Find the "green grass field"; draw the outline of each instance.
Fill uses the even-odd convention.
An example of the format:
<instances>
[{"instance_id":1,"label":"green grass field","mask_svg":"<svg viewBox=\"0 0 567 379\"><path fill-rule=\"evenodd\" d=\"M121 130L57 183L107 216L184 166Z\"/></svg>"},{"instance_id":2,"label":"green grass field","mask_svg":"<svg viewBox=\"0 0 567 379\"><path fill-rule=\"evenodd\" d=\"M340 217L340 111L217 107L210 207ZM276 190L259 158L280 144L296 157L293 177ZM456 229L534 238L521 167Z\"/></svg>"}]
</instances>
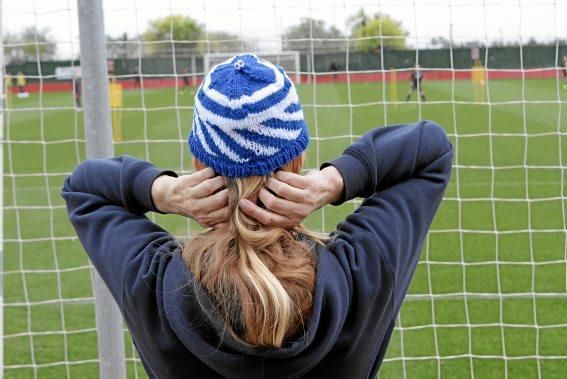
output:
<instances>
[{"instance_id":1,"label":"green grass field","mask_svg":"<svg viewBox=\"0 0 567 379\"><path fill-rule=\"evenodd\" d=\"M482 378L519 377L560 377L567 369L567 243L566 239L567 195L567 93L552 79L491 81L489 85L490 104L474 103L471 82L425 82L428 103L387 103L390 90L377 83L328 84L298 86L313 139L308 154L308 169L334 157L357 136L374 127L389 124L411 122L421 118L435 120L446 128L456 148L453 176L446 197L433 224L416 273L379 376L384 377L474 377ZM84 156L82 112L74 111L71 93L47 93L40 97L34 93L27 99L12 99L12 108L5 113L4 178L4 360L6 377L98 377L96 324L87 257L73 235L59 191L64 178ZM158 166L179 171L191 171L190 159L184 142L190 127L192 95L177 95L174 88L125 92L122 116L122 142L115 145L115 154L128 154L154 162ZM307 223L313 229L329 231L356 206L354 202L336 208L328 207L312 216ZM151 216L179 238L197 229L195 225L175 216ZM146 375L127 341L128 375ZM405 99L406 83L398 83L397 100Z\"/></svg>"}]
</instances>

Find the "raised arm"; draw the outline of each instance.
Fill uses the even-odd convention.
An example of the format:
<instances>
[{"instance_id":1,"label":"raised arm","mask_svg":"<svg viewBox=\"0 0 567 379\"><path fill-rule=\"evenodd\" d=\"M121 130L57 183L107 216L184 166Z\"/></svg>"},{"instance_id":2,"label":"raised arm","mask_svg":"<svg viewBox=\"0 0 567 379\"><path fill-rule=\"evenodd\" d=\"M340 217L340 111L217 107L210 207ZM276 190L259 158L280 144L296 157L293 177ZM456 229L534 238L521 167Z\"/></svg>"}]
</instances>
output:
<instances>
[{"instance_id":1,"label":"raised arm","mask_svg":"<svg viewBox=\"0 0 567 379\"><path fill-rule=\"evenodd\" d=\"M130 157L124 156L118 158L99 160L89 160L81 163L64 183L62 194L67 203L69 217L83 246L117 301L121 304L123 282L127 272L135 279L146 281L142 288L150 289L154 286L162 256L158 251L167 251L169 244L175 249L176 243L167 232L146 218L143 214L149 211L177 214L195 219L204 226L213 226L226 220L228 197L227 191L222 189L225 185L222 177L215 177L214 171L209 168L190 175L178 177L174 172L159 170L149 163Z\"/></svg>"},{"instance_id":2,"label":"raised arm","mask_svg":"<svg viewBox=\"0 0 567 379\"><path fill-rule=\"evenodd\" d=\"M359 208L342 223L338 225L336 237L351 245L355 254L351 263L365 272L360 276L372 282L377 260L382 259L392 270L395 282L394 291L396 310L401 305L416 266L424 239L442 198L450 177L452 157L452 147L443 128L430 120L413 124L385 127L372 130L346 149L343 155L325 165L332 165L340 172L344 182L344 192L338 204L356 197L362 197L366 199Z\"/></svg>"},{"instance_id":3,"label":"raised arm","mask_svg":"<svg viewBox=\"0 0 567 379\"><path fill-rule=\"evenodd\" d=\"M94 265L120 306L122 306L122 291L124 278L129 267L146 247L153 243L165 244L174 240L169 234L144 216L147 211L157 211L151 197L151 190L154 180L161 175L177 176L173 172L159 170L149 163L126 156L111 159L89 160L82 162L65 181L61 193L67 204L69 218L75 229L79 239Z\"/></svg>"},{"instance_id":4,"label":"raised arm","mask_svg":"<svg viewBox=\"0 0 567 379\"><path fill-rule=\"evenodd\" d=\"M354 143L345 149L344 154L332 161L322 165L323 168L332 165L338 169L344 181L344 191L342 197L336 204L358 197L366 198L377 192L387 189L394 185L423 176L430 179L430 174L436 173L435 177L445 184L449 181L451 169L452 147L443 128L434 122L428 121L422 121L414 124L389 126L374 129L368 132ZM438 167L434 164L437 160L445 164ZM441 186L441 196L445 186Z\"/></svg>"}]
</instances>

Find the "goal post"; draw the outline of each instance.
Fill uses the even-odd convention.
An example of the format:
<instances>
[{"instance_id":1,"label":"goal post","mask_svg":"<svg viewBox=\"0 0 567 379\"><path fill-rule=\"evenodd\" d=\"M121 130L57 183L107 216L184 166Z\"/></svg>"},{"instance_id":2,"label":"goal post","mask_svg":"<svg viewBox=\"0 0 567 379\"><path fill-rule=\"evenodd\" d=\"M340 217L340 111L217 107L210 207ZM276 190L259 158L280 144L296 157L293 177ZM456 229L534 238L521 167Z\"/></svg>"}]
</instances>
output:
<instances>
[{"instance_id":1,"label":"goal post","mask_svg":"<svg viewBox=\"0 0 567 379\"><path fill-rule=\"evenodd\" d=\"M282 51L280 52L262 52L255 54L260 58L268 61L282 67L290 77L297 85L301 81L300 58L300 53L297 51ZM219 64L236 55L241 54L241 53L236 52L234 53L206 53L203 57L203 66L204 74L208 73L214 66Z\"/></svg>"},{"instance_id":2,"label":"goal post","mask_svg":"<svg viewBox=\"0 0 567 379\"><path fill-rule=\"evenodd\" d=\"M106 38L102 0L79 0L77 4L81 52L82 84L86 90L83 94L84 120L86 151L87 158L109 158L114 155L113 136L110 110L109 89L107 66ZM122 379L126 377L125 352L122 315L110 292L94 267L92 273L95 302L95 311L98 334L99 371L101 378L111 378Z\"/></svg>"}]
</instances>

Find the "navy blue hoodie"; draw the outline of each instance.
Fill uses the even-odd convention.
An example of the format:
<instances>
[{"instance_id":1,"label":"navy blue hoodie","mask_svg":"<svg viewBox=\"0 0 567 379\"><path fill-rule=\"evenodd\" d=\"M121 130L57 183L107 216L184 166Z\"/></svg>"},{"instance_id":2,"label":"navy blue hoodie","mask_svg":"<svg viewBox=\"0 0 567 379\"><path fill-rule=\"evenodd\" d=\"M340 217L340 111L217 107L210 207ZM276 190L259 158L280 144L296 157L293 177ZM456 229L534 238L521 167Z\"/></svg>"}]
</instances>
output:
<instances>
[{"instance_id":1,"label":"navy blue hoodie","mask_svg":"<svg viewBox=\"0 0 567 379\"><path fill-rule=\"evenodd\" d=\"M429 121L414 124L383 127L369 131L334 161L325 164L335 166L344 178L344 193L338 204L356 197L365 198L361 206L338 225L326 248L317 247L317 276L312 314L304 333L287 342L279 349L249 348L233 338L223 327L224 323L201 288L194 284L193 277L181 258L181 244L166 231L146 218L144 213L156 210L151 198L152 181L160 175L175 173L157 169L149 163L126 156L107 160L89 160L81 163L65 181L62 194L67 203L69 217L88 255L110 290L123 314L144 366L150 377L213 377L252 378L323 377L366 378L375 376L384 357L396 318L418 261L421 247L449 180L451 169L452 147L442 127Z\"/></svg>"}]
</instances>

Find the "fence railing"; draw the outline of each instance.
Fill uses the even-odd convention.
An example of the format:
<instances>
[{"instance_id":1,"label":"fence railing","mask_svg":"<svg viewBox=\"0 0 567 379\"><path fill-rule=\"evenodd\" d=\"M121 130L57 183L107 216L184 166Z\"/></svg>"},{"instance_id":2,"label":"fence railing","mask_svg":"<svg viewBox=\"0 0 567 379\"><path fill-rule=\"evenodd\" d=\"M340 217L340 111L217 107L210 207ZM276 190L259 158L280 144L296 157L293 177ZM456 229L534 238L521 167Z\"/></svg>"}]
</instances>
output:
<instances>
[{"instance_id":1,"label":"fence railing","mask_svg":"<svg viewBox=\"0 0 567 379\"><path fill-rule=\"evenodd\" d=\"M470 48L455 48L453 49L391 50L384 51L383 58L379 52L365 52L353 51L348 54L348 68L346 64L346 55L344 51L339 51L332 53L313 53L313 70L310 63L311 54L300 53L300 72L328 72L333 60L341 71L362 71L412 68L417 61L423 69L469 69L473 64ZM489 47L487 55L484 48L479 49L479 55L484 66L488 69L528 69L562 67L562 57L567 54L567 45L535 46ZM139 58L114 58L114 73L119 76L130 75L137 73L145 75L171 75L182 72L186 67L194 62L195 67L191 72L204 73L203 54L190 55L186 54L179 54L174 61L171 56L143 56ZM21 71L33 82L41 69L43 81L55 81L55 71L57 67L79 65L79 61L62 60L58 61L26 62L14 63L6 65L6 71L13 73Z\"/></svg>"}]
</instances>

